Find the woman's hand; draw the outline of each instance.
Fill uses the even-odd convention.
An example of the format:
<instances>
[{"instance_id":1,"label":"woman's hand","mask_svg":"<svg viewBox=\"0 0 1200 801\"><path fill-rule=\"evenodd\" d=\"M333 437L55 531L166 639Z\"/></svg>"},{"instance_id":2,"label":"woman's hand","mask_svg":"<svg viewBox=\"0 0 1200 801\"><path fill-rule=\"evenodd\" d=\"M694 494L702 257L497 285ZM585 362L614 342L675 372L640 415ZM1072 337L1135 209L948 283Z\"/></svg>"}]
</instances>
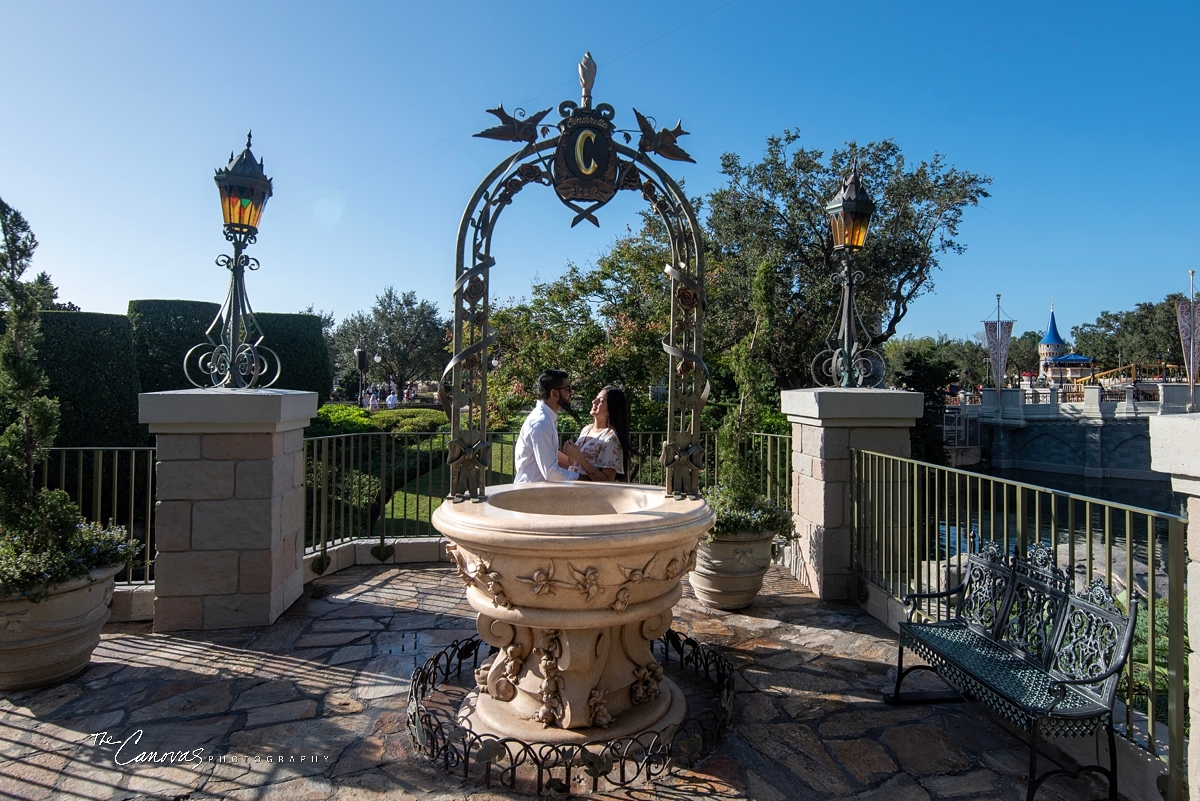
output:
<instances>
[{"instance_id":1,"label":"woman's hand","mask_svg":"<svg viewBox=\"0 0 1200 801\"><path fill-rule=\"evenodd\" d=\"M594 481L613 481L615 477L615 469L610 468L602 470L595 467L584 457L581 451L575 443L569 441L563 444L561 453L563 453L581 468L588 479Z\"/></svg>"}]
</instances>

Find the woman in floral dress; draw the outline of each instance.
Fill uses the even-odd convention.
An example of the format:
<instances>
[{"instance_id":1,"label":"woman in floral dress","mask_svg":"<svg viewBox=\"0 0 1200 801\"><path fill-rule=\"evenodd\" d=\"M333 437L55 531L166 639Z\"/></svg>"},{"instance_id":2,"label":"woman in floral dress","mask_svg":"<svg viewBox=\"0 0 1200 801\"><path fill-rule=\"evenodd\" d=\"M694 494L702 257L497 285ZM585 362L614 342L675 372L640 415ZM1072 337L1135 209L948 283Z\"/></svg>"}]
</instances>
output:
<instances>
[{"instance_id":1,"label":"woman in floral dress","mask_svg":"<svg viewBox=\"0 0 1200 801\"><path fill-rule=\"evenodd\" d=\"M579 474L581 480L604 481L628 481L628 461L633 452L629 438L630 415L627 397L621 388L610 385L603 388L593 400L591 407L592 424L585 426L576 441L564 443L559 459L563 467Z\"/></svg>"}]
</instances>

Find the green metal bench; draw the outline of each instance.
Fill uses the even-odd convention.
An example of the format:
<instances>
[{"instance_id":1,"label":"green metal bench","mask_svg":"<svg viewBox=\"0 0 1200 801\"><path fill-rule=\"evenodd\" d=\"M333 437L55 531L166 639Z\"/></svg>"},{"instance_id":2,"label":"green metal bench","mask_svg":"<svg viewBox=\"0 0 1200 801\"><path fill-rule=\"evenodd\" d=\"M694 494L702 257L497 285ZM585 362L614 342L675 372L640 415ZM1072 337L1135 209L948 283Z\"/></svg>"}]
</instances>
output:
<instances>
[{"instance_id":1,"label":"green metal bench","mask_svg":"<svg viewBox=\"0 0 1200 801\"><path fill-rule=\"evenodd\" d=\"M1137 611L1136 597L1131 598L1128 617L1118 608L1103 581L1094 580L1082 595L1071 592L1071 579L1054 565L1053 555L1043 543L1036 544L1025 557L1006 558L999 544L988 542L969 561L963 583L944 592L907 594L904 600L909 609L908 622L901 624L895 691L883 697L890 704L933 703L966 699L1004 720L1026 736L1031 749L1027 801L1031 801L1041 783L1060 774L1075 777L1090 771L1103 773L1109 782L1109 799L1117 799L1117 771L1113 711L1118 677L1130 651ZM1109 766L1089 765L1073 771L1062 767L1037 775L1039 737L1088 736L1104 726L1109 741ZM955 693L901 692L901 684L910 673L922 670L934 671ZM953 618L932 622L913 622L918 599L946 599L947 604L957 595ZM906 646L927 663L903 668L903 656Z\"/></svg>"}]
</instances>

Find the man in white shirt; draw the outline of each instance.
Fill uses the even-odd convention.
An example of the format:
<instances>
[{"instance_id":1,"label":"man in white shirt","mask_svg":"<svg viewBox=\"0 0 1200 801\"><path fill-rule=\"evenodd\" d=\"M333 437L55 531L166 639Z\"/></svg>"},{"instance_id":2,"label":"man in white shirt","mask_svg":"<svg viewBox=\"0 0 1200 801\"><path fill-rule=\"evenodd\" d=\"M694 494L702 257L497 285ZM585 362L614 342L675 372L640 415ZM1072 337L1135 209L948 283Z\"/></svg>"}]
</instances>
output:
<instances>
[{"instance_id":1,"label":"man in white shirt","mask_svg":"<svg viewBox=\"0 0 1200 801\"><path fill-rule=\"evenodd\" d=\"M571 389L569 377L565 371L552 369L545 372L538 379L538 402L523 424L515 448L515 484L548 481L557 482L574 481L579 475L559 465L559 440L557 426L557 415L560 410L570 408Z\"/></svg>"}]
</instances>

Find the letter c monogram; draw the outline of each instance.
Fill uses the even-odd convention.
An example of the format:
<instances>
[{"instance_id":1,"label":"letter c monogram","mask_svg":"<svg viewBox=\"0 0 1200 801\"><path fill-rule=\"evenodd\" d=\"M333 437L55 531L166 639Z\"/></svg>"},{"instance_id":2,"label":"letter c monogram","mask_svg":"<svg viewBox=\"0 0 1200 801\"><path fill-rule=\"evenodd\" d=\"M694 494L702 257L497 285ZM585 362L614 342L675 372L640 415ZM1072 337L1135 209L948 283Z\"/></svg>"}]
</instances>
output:
<instances>
[{"instance_id":1,"label":"letter c monogram","mask_svg":"<svg viewBox=\"0 0 1200 801\"><path fill-rule=\"evenodd\" d=\"M589 157L585 157L584 148L586 143L594 141L596 137L595 133L590 130L583 130L576 139L575 153L575 157L578 168L583 175L590 175L596 171L598 167L597 163Z\"/></svg>"}]
</instances>

